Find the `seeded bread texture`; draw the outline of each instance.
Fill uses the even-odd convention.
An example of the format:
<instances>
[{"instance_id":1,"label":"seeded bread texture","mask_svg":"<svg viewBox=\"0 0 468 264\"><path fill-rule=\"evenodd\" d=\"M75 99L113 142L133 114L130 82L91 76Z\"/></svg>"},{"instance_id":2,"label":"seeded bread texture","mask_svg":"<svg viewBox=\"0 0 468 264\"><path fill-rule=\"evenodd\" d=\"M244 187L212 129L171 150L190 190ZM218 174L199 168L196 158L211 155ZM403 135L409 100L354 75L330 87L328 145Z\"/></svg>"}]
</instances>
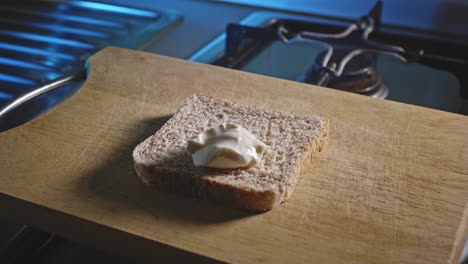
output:
<instances>
[{"instance_id":1,"label":"seeded bread texture","mask_svg":"<svg viewBox=\"0 0 468 264\"><path fill-rule=\"evenodd\" d=\"M329 131L329 119L317 116L298 116L286 113L271 111L267 111L257 107L242 105L230 101L217 99L206 96L195 95L186 99L174 116L164 124L160 130L137 146L133 153L134 163L137 174L146 184L154 186L159 190L172 193L176 193L210 200L226 205L253 211L266 211L283 202L290 197L301 173L301 168L326 145ZM208 129L225 122L236 123L248 130L260 140L266 144L267 149L260 163L256 167L233 169L215 169L195 167L190 155L185 150L187 140L192 137Z\"/></svg>"}]
</instances>

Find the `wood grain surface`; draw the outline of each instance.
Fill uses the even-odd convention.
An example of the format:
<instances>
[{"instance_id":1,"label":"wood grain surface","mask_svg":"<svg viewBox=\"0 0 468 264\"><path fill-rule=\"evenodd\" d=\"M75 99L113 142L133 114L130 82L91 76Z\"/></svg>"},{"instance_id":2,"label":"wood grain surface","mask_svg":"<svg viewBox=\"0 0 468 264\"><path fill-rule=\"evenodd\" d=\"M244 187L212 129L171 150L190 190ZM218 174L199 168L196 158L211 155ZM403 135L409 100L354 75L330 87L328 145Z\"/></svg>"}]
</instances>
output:
<instances>
[{"instance_id":1,"label":"wood grain surface","mask_svg":"<svg viewBox=\"0 0 468 264\"><path fill-rule=\"evenodd\" d=\"M91 75L83 88L69 100L48 114L23 126L0 134L0 204L1 214L61 235L148 260L170 255L176 258L201 262L211 259L229 262L256 263L273 262L286 263L456 263L464 240L467 235L468 199L468 118L464 116L331 90L318 87L139 52L115 48L107 48L91 58ZM136 144L152 134L173 114L184 99L194 93L206 94L272 109L303 114L321 114L331 119L331 132L329 146L308 165L289 201L270 212L252 215L189 198L159 193L144 185L133 172L132 151Z\"/></svg>"}]
</instances>

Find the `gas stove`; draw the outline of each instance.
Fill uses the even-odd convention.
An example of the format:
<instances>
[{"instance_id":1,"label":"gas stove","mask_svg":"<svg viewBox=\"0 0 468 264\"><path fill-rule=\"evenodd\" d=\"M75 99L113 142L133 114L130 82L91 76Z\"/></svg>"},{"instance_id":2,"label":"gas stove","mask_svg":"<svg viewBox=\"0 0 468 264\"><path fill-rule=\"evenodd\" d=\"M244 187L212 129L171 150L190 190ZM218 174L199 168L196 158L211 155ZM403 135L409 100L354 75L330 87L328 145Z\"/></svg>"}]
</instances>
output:
<instances>
[{"instance_id":1,"label":"gas stove","mask_svg":"<svg viewBox=\"0 0 468 264\"><path fill-rule=\"evenodd\" d=\"M468 45L468 38L447 34L439 34L407 28L385 26L380 19L383 11L382 2L378 1L367 14L353 21L335 18L309 17L269 12L254 13L239 23L228 25L225 34L221 35L191 56L190 60L281 78L307 83L373 97L391 100L458 113L467 114L468 86L468 54L465 50Z\"/></svg>"}]
</instances>

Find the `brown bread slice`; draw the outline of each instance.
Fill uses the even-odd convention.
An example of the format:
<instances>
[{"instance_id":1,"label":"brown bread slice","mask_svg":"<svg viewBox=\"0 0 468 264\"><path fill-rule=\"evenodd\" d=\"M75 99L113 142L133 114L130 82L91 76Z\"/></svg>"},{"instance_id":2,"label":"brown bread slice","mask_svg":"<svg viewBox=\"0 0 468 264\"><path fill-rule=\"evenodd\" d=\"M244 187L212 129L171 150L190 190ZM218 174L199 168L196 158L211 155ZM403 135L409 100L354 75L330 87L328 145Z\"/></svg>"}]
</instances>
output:
<instances>
[{"instance_id":1,"label":"brown bread slice","mask_svg":"<svg viewBox=\"0 0 468 264\"><path fill-rule=\"evenodd\" d=\"M316 116L298 116L281 112L267 111L257 107L242 105L230 101L195 95L188 98L170 120L166 122L160 130L137 146L133 153L135 168L139 176L146 184L151 185L162 191L183 194L215 201L230 206L255 211L266 211L283 202L291 195L301 172L301 168L326 145L329 128L329 120L325 118ZM255 167L244 169L214 169L195 167L190 155L185 150L187 139L223 122L240 124L268 146L260 164Z\"/></svg>"}]
</instances>

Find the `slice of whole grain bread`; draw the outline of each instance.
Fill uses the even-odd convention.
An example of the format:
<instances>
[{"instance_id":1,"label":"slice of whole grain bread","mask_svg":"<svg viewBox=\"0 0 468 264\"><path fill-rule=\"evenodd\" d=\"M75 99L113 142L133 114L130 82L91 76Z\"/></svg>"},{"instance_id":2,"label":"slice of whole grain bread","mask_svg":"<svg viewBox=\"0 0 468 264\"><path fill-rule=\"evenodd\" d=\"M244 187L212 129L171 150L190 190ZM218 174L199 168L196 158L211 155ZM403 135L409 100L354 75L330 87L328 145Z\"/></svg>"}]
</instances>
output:
<instances>
[{"instance_id":1,"label":"slice of whole grain bread","mask_svg":"<svg viewBox=\"0 0 468 264\"><path fill-rule=\"evenodd\" d=\"M257 107L242 105L226 100L215 99L210 97L194 95L186 99L174 116L164 124L162 128L153 135L138 145L133 152L134 164L138 175L146 184L151 185L162 191L193 196L210 200L230 206L255 211L266 211L283 202L291 195L300 175L303 166L326 145L329 128L329 120L325 118L316 116L298 116L281 112L267 111ZM260 163L256 167L233 169L215 169L195 167L190 154L185 151L186 142L190 138L208 129L225 122L236 123L248 130L260 140L266 144L267 149Z\"/></svg>"}]
</instances>

